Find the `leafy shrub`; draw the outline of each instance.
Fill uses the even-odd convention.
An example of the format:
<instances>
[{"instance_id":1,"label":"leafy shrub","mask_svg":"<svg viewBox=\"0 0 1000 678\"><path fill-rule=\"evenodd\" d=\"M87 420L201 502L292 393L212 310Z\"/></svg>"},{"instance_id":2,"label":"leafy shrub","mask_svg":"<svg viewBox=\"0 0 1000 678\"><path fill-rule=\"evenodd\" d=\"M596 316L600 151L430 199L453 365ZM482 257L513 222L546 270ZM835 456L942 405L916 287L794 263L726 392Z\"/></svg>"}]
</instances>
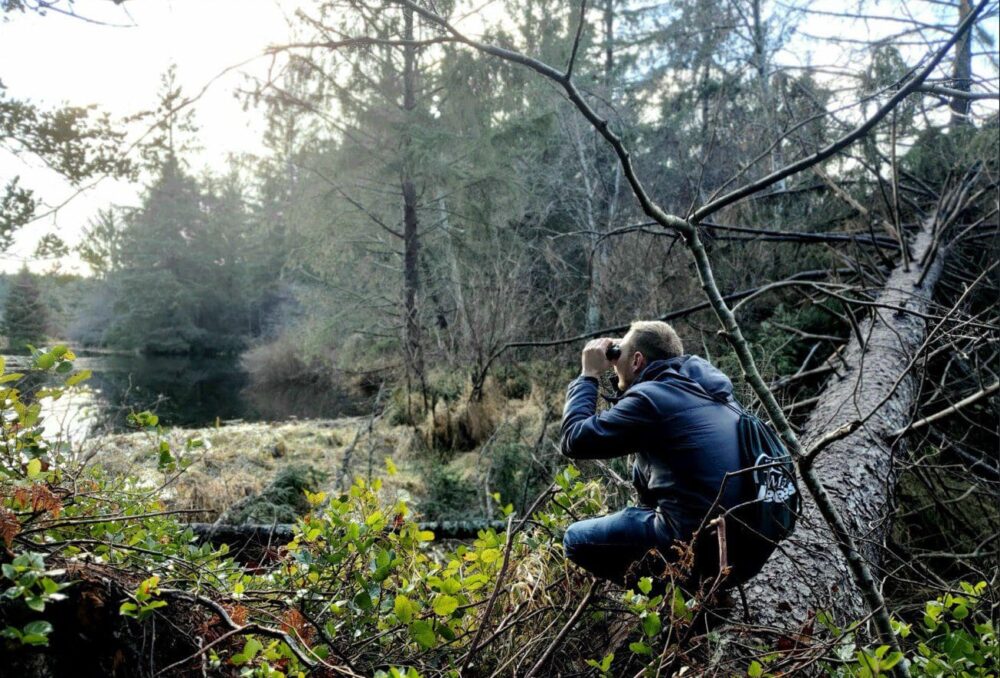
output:
<instances>
[{"instance_id":1,"label":"leafy shrub","mask_svg":"<svg viewBox=\"0 0 1000 678\"><path fill-rule=\"evenodd\" d=\"M464 520L481 515L477 489L472 483L461 476L458 471L444 464L434 463L425 465L422 474L426 491L418 506L422 515L432 520Z\"/></svg>"},{"instance_id":2,"label":"leafy shrub","mask_svg":"<svg viewBox=\"0 0 1000 678\"><path fill-rule=\"evenodd\" d=\"M987 585L985 581L973 585L963 581L959 583L963 594L946 593L925 604L922 619L913 623L904 623L894 619L892 625L906 654L891 651L888 645L860 648L855 645L853 629L839 629L828 615L820 614L817 618L839 641L835 649L840 664L826 666L826 674L834 678L873 678L886 675L900 662L907 660L911 676L922 678L936 678L955 676L963 678L984 678L995 676L1000 662L1000 653L995 624L995 610L991 609L984 595ZM758 661L749 674L759 676L766 675Z\"/></svg>"},{"instance_id":3,"label":"leafy shrub","mask_svg":"<svg viewBox=\"0 0 1000 678\"><path fill-rule=\"evenodd\" d=\"M42 435L40 399L57 397L89 375L74 368L72 351L60 346L33 351L32 372L62 375L63 385L19 392L24 375L0 373L3 446L0 450L0 536L10 553L3 564L0 633L11 648L5 670L23 673L47 649L50 661L79 656L72 608L86 598L105 596L100 608L113 611L114 621L95 626L110 638L132 638L136 662L159 652L154 664L184 672L203 656L206 670L250 676L304 675L313 669L348 664L358 673L403 676L492 673L498 666L517 674L544 660L552 674L649 675L675 672L687 659L696 619L706 601L644 576L631 591L598 592L599 604L574 618L573 640L559 633L580 603L581 588L590 582L564 561L560 542L568 522L607 510L604 491L570 466L556 475L553 493L527 521L510 514L511 530L482 529L473 542L452 546L434 543L434 535L414 522L407 502L384 491L380 480L357 482L336 497L308 490L308 473L289 471L271 495L297 505L292 540L270 560L247 567L233 561L226 548L197 543L193 532L162 506L157 491L185 471L198 439L171 447L155 414L134 412L129 423L146 432L164 482L149 486L74 463L67 447L53 444ZM995 630L985 599L985 583L928 602L921 623L896 623L914 672L922 676L988 676L998 660ZM827 669L834 676L877 676L903 659L883 647L856 647L854 627L839 630L823 617L834 640L838 662ZM470 494L445 473L441 494L467 511ZM496 453L513 460L526 450L507 440ZM750 675L763 676L771 665L766 655L749 666ZM155 642L147 624L169 616L171 624L157 624ZM564 641L573 645L550 653L548 648ZM101 588L87 587L88 578L102 580ZM201 649L190 645L196 635L205 641Z\"/></svg>"},{"instance_id":4,"label":"leafy shrub","mask_svg":"<svg viewBox=\"0 0 1000 678\"><path fill-rule=\"evenodd\" d=\"M221 522L232 524L255 523L291 523L309 510L309 504L306 498L306 492L316 492L328 475L315 468L300 466L292 466L281 469L272 481L257 495L244 499L226 510L220 519Z\"/></svg>"},{"instance_id":5,"label":"leafy shrub","mask_svg":"<svg viewBox=\"0 0 1000 678\"><path fill-rule=\"evenodd\" d=\"M485 529L472 544L434 551L432 533L419 529L404 501L383 495L380 482L357 481L345 494L331 498L305 488L317 479L305 470L288 470L261 496L305 510L295 521L293 541L267 566L244 567L229 557L227 547L197 544L194 533L160 503L157 489L185 471L198 439L171 447L156 414L141 412L129 416L129 424L146 432L164 482L149 487L129 478L109 477L98 467L76 466L65 447L52 445L42 436L40 398L58 397L89 374L72 368L73 355L65 346L33 353L33 372L63 374L63 387L41 387L28 396L14 388L26 375L0 373L5 388L1 431L6 444L0 451L0 536L13 555L3 568L4 597L0 605L0 634L17 648L7 668L39 667L35 646L51 645L50 663L74 656L76 634L60 631L72 626L73 610L50 614L49 602L72 600L90 576L107 582L87 589L87 598L111 596L100 608L117 611L117 621L97 627L114 638L134 638L132 653L142 657L164 646L177 652L156 658L158 667L192 660L190 639L196 633L211 640L204 654L207 667L250 675L299 675L329 659L350 654L352 663L368 673L386 665L399 667L396 674L412 676L409 660L422 655L432 664L456 670L490 610L486 604L498 584L498 574L506 567L512 582L543 581L541 588L518 585L503 592L503 608L519 605L552 628L578 593L567 581L559 541L570 514L591 515L603 506L597 486L579 482L574 468L560 475L560 490L534 518L540 527L509 534ZM474 660L484 666L503 659L504 646L481 643ZM155 645L147 645L145 625L160 615L169 615L172 623L158 626ZM531 628L512 625L508 634L532 633Z\"/></svg>"}]
</instances>

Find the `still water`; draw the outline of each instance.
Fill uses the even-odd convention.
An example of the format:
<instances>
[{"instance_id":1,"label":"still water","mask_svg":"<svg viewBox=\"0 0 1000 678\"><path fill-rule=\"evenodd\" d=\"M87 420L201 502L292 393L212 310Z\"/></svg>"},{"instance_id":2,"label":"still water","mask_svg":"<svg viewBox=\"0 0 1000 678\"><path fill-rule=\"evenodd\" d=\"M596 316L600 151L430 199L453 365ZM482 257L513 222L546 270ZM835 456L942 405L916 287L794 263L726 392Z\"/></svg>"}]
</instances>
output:
<instances>
[{"instance_id":1,"label":"still water","mask_svg":"<svg viewBox=\"0 0 1000 678\"><path fill-rule=\"evenodd\" d=\"M43 400L46 434L76 441L90 434L123 430L128 412L148 410L155 412L163 425L193 427L212 425L218 420L273 421L295 418L323 418L359 414L363 409L358 400L333 387L323 388L313 385L291 385L281 388L255 389L236 358L196 358L179 356L96 355L79 352L74 367L93 371L93 376L77 391L54 402ZM21 355L4 355L8 372L27 371L29 357Z\"/></svg>"}]
</instances>

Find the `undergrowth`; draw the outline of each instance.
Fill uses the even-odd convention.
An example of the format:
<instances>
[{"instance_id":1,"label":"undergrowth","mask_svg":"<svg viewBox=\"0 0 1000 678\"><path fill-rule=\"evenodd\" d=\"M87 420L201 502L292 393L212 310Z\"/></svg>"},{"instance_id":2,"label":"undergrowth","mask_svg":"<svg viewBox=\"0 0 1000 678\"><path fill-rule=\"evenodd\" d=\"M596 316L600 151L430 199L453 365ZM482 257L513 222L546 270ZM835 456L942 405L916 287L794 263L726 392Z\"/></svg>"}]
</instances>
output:
<instances>
[{"instance_id":1,"label":"undergrowth","mask_svg":"<svg viewBox=\"0 0 1000 678\"><path fill-rule=\"evenodd\" d=\"M805 666L837 676L877 676L905 658L862 643L862 623L840 629L818 614L819 626L791 647L730 654L717 652L724 627L704 629L707 611L718 608L712 596L673 585L685 573L680 565L662 566L623 589L596 582L564 561L561 537L569 522L607 510L607 497L598 482L585 482L574 467L564 468L528 510L498 505L508 528L481 530L471 543L440 543L416 522L408 502L385 487L380 479L355 481L344 493L315 492L288 482L282 492L301 491L304 515L295 519L292 540L255 563L239 562L227 548L201 544L177 511L166 510L159 494L184 471L202 444L196 437L171 446L156 416L143 411L130 417L132 425L147 432L162 483L152 484L115 476L75 459L69 446L49 442L42 433L40 399L60 397L89 374L74 368L72 352L61 346L33 354L33 371L61 377L62 385L21 393L22 374L4 374L0 498L0 537L3 541L0 628L6 644L5 671L57 674L75 661L77 675L357 676L622 675L720 674L787 675L791 667ZM896 622L914 673L929 676L951 675L988 676L997 662L997 646L986 584L967 585L928 604L921 623ZM396 465L387 460L385 474L393 475Z\"/></svg>"}]
</instances>

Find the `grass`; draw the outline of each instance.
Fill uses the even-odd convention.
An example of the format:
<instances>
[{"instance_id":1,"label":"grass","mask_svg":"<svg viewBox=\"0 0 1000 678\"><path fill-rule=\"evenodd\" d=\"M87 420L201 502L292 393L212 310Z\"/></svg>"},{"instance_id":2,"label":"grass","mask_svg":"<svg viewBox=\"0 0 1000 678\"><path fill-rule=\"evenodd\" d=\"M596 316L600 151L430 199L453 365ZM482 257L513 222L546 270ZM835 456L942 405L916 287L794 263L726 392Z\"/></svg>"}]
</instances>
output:
<instances>
[{"instance_id":1,"label":"grass","mask_svg":"<svg viewBox=\"0 0 1000 678\"><path fill-rule=\"evenodd\" d=\"M427 519L483 517L483 508L496 503L485 494L501 490L503 502L518 501L511 481L494 467L510 462L509 450L535 447L543 420L547 421L549 435L554 435L555 401L539 397L540 388L522 390L520 399L507 399L492 385L481 402L470 401L467 387L456 398L438 400L432 412L424 412L415 425L400 423L390 410L373 419L368 416L323 420L297 420L274 423L239 423L203 428L164 428L162 437L176 454L191 439L203 439L205 446L181 453L191 464L182 473L165 476L156 470L157 436L143 432L114 434L89 440L83 452L114 475L136 475L154 487L169 480L162 495L170 509L205 509L196 520L214 520L236 504L246 505L249 498L273 491L275 480L287 469L298 468L315 474L316 489L339 493L357 477L384 476L388 457L398 471L385 479L387 490L413 499ZM458 435L463 444L454 444Z\"/></svg>"}]
</instances>

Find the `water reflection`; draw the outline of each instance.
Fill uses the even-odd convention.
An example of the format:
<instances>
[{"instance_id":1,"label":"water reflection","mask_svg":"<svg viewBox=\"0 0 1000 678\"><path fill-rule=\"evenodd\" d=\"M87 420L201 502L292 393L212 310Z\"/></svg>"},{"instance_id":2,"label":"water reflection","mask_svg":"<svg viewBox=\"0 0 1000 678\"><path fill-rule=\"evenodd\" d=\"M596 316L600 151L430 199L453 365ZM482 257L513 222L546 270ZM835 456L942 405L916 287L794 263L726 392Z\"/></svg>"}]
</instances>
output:
<instances>
[{"instance_id":1,"label":"water reflection","mask_svg":"<svg viewBox=\"0 0 1000 678\"><path fill-rule=\"evenodd\" d=\"M76 441L93 432L122 430L129 411L154 410L165 425L195 427L213 424L217 420L271 421L292 418L318 418L360 414L364 409L359 401L338 388L306 384L264 389L253 386L235 358L197 358L177 356L89 355L83 354L75 362L77 369L90 369L94 374L85 387L56 401L46 399L43 404L46 432L49 436ZM27 371L29 360L27 356L7 355L7 371Z\"/></svg>"}]
</instances>

